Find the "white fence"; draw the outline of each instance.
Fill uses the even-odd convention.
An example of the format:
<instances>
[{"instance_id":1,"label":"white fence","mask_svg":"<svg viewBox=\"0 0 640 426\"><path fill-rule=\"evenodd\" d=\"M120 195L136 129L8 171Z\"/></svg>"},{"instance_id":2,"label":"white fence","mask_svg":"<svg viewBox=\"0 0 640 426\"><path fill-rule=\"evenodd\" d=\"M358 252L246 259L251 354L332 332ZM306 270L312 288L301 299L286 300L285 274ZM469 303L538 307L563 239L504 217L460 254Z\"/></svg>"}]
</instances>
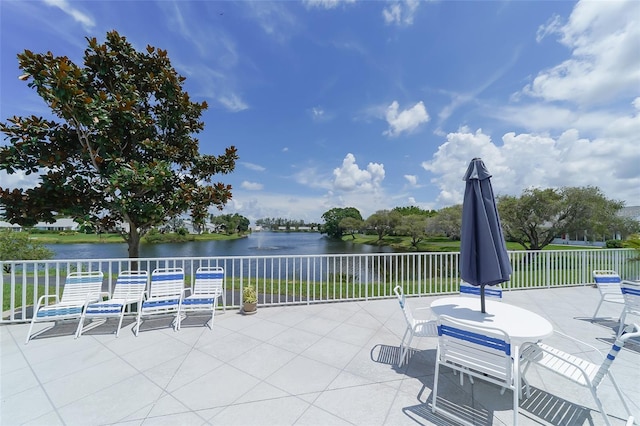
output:
<instances>
[{"instance_id":1,"label":"white fence","mask_svg":"<svg viewBox=\"0 0 640 426\"><path fill-rule=\"evenodd\" d=\"M181 267L185 269L188 287L199 266L222 266L225 270L226 306L241 306L242 287L249 285L257 286L260 306L363 300L392 297L395 285L402 284L407 295L426 295L454 293L459 292L459 253L418 252L413 253L347 254L264 256L253 256L116 259L87 259L32 261L0 261L3 272L1 276L3 313L0 323L30 321L33 306L41 295L60 294L68 272L102 270L105 275L103 290L111 293L119 272L130 269L151 270L161 267ZM513 272L511 280L502 286L507 290L583 285L591 284L593 269L614 269L624 278L634 279L640 277L640 262L631 260L639 255L631 249L586 249L581 250L533 251L509 251Z\"/></svg>"}]
</instances>

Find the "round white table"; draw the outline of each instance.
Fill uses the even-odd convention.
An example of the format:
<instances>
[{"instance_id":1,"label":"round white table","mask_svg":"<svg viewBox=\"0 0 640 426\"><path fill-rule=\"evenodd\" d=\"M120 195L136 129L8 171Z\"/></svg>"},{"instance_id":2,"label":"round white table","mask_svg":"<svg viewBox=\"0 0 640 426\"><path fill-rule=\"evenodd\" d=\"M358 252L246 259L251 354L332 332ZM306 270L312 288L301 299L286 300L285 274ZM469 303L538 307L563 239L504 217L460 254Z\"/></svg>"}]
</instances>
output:
<instances>
[{"instance_id":1,"label":"round white table","mask_svg":"<svg viewBox=\"0 0 640 426\"><path fill-rule=\"evenodd\" d=\"M509 335L514 344L520 345L526 342L535 342L553 334L553 326L548 320L537 314L522 308L502 302L485 299L486 314L481 312L481 298L460 296L453 296L438 299L431 303L431 310L437 316L445 315L470 324L501 329Z\"/></svg>"}]
</instances>

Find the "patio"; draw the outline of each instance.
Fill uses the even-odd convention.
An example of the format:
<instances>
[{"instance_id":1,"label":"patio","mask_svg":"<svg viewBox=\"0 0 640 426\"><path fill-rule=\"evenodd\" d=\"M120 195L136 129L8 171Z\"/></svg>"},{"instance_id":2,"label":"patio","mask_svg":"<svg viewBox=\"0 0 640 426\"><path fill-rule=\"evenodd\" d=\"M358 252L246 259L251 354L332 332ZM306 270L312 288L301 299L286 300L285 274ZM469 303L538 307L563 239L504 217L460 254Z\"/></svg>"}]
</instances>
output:
<instances>
[{"instance_id":1,"label":"patio","mask_svg":"<svg viewBox=\"0 0 640 426\"><path fill-rule=\"evenodd\" d=\"M436 339L414 339L409 362L399 369L394 365L405 324L396 299L259 308L257 315L243 316L234 310L218 311L212 331L202 326L205 316L182 321L182 331L172 332L166 318L145 322L137 339L132 332L132 318L126 318L119 339L114 337L115 322L101 325L73 340L76 322L58 326L23 344L29 324L0 325L0 424L67 425L117 424L121 425L190 424L291 425L451 425L449 420L432 414L430 407L433 380ZM543 315L552 322L556 330L567 333L607 352L613 342L621 305L604 304L596 321L590 320L599 298L596 288L587 286L505 292L504 301ZM532 395L521 402L519 413L521 425L600 425L602 420L589 391L534 366L527 376L532 386ZM455 410L471 410L478 425L510 425L512 415L510 390L501 395L499 387L478 381L459 386L459 377L444 369L441 376L442 396L456 405ZM640 341L629 341L611 368L637 420L640 416ZM626 414L607 378L600 387L600 395L613 424L625 425ZM555 335L544 342L598 363L599 359ZM409 298L412 308L427 307L436 297ZM50 327L50 323L36 324L36 331Z\"/></svg>"}]
</instances>

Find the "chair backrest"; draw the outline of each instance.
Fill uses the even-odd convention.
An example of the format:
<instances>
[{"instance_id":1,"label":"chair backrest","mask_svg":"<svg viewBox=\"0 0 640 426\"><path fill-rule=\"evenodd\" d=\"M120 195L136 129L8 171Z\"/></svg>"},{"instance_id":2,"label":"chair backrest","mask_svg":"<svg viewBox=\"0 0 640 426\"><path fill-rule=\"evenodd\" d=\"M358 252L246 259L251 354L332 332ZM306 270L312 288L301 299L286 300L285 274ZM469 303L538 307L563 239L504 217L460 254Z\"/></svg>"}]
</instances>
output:
<instances>
[{"instance_id":1,"label":"chair backrest","mask_svg":"<svg viewBox=\"0 0 640 426\"><path fill-rule=\"evenodd\" d=\"M103 277L103 273L100 271L94 271L92 272L72 272L67 275L61 299L61 302L72 302L85 301L90 293L97 295L102 291Z\"/></svg>"},{"instance_id":2,"label":"chair backrest","mask_svg":"<svg viewBox=\"0 0 640 426\"><path fill-rule=\"evenodd\" d=\"M593 270L593 276L594 280L601 294L615 294L619 295L621 293L620 282L621 284L621 279L619 275L616 271L612 270Z\"/></svg>"},{"instance_id":3,"label":"chair backrest","mask_svg":"<svg viewBox=\"0 0 640 426\"><path fill-rule=\"evenodd\" d=\"M197 269L193 289L193 294L219 295L222 294L224 278L224 269L221 267L215 266L217 267L201 267Z\"/></svg>"},{"instance_id":4,"label":"chair backrest","mask_svg":"<svg viewBox=\"0 0 640 426\"><path fill-rule=\"evenodd\" d=\"M510 338L508 334L502 330L488 327L473 326L450 317L443 315L438 318L438 332L439 340L438 351L439 357L438 362L447 364L457 369L461 367L468 369L469 373L495 383L504 384L510 384L514 374Z\"/></svg>"},{"instance_id":5,"label":"chair backrest","mask_svg":"<svg viewBox=\"0 0 640 426\"><path fill-rule=\"evenodd\" d=\"M148 277L148 271L122 271L118 276L112 298L115 299L130 299L138 296L147 289Z\"/></svg>"},{"instance_id":6,"label":"chair backrest","mask_svg":"<svg viewBox=\"0 0 640 426\"><path fill-rule=\"evenodd\" d=\"M503 296L503 291L501 285L497 284L498 285L485 285L485 298L490 298L493 300L501 301ZM475 286L464 281L460 281L460 294L462 295L475 296L480 297L481 291L481 286Z\"/></svg>"},{"instance_id":7,"label":"chair backrest","mask_svg":"<svg viewBox=\"0 0 640 426\"><path fill-rule=\"evenodd\" d=\"M627 340L631 338L640 337L640 325L636 324L633 324L626 327L622 335L617 338L601 365L592 382L596 388L606 375L617 355Z\"/></svg>"},{"instance_id":8,"label":"chair backrest","mask_svg":"<svg viewBox=\"0 0 640 426\"><path fill-rule=\"evenodd\" d=\"M396 294L399 304L403 312L407 324L413 327L414 319L411 311L407 305L406 297L405 297L402 286L396 286L394 289L394 293Z\"/></svg>"},{"instance_id":9,"label":"chair backrest","mask_svg":"<svg viewBox=\"0 0 640 426\"><path fill-rule=\"evenodd\" d=\"M621 291L623 295L625 303L625 309L629 312L634 312L640 314L640 282L625 281L620 282Z\"/></svg>"},{"instance_id":10,"label":"chair backrest","mask_svg":"<svg viewBox=\"0 0 640 426\"><path fill-rule=\"evenodd\" d=\"M184 281L185 277L183 268L160 268L152 271L150 288L149 293L150 298L174 296L180 296L184 290Z\"/></svg>"}]
</instances>

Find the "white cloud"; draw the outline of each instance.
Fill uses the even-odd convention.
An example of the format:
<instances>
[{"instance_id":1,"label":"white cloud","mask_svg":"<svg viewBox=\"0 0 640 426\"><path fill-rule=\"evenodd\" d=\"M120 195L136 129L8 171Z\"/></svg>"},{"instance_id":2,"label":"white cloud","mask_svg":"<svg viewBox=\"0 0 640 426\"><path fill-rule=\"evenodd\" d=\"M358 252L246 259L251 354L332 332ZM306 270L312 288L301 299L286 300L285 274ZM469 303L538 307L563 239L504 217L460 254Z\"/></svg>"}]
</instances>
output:
<instances>
[{"instance_id":1,"label":"white cloud","mask_svg":"<svg viewBox=\"0 0 640 426\"><path fill-rule=\"evenodd\" d=\"M430 118L422 101L418 102L411 108L399 112L399 105L397 101L393 101L391 105L387 108L386 115L386 120L389 125L389 129L383 132L383 134L394 138L404 132L411 132L418 128L423 123L428 122Z\"/></svg>"},{"instance_id":2,"label":"white cloud","mask_svg":"<svg viewBox=\"0 0 640 426\"><path fill-rule=\"evenodd\" d=\"M383 18L386 24L389 25L393 24L401 26L408 26L413 24L414 16L419 5L419 0L405 0L403 1L396 1L384 8L382 12Z\"/></svg>"},{"instance_id":3,"label":"white cloud","mask_svg":"<svg viewBox=\"0 0 640 426\"><path fill-rule=\"evenodd\" d=\"M366 169L360 169L353 154L349 153L344 159L341 167L334 169L333 174L334 176L333 185L336 190L345 191L361 191L370 192L375 191L380 188L380 185L385 176L384 165L376 163L369 163Z\"/></svg>"},{"instance_id":4,"label":"white cloud","mask_svg":"<svg viewBox=\"0 0 640 426\"><path fill-rule=\"evenodd\" d=\"M255 171L259 171L261 172L266 170L266 168L262 166L253 163L247 162L239 162L238 164L242 165L243 166L248 169Z\"/></svg>"},{"instance_id":5,"label":"white cloud","mask_svg":"<svg viewBox=\"0 0 640 426\"><path fill-rule=\"evenodd\" d=\"M494 144L490 136L479 130L472 134L466 127L457 132L448 134L447 139L439 148L432 160L423 162L422 166L434 176L430 181L440 189L436 204L443 206L461 203L464 190L463 174L472 158L481 157L492 175L492 184L496 195L520 195L525 188L532 187L549 188L594 186L600 188L608 197L623 200L637 200L640 186L640 176L637 172L637 166L640 162L640 152L631 139L607 137L589 139L581 137L576 129L567 130L555 138L548 136L524 133L518 134L511 132L503 135L501 145Z\"/></svg>"},{"instance_id":6,"label":"white cloud","mask_svg":"<svg viewBox=\"0 0 640 426\"><path fill-rule=\"evenodd\" d=\"M44 3L50 6L57 7L65 13L72 17L75 21L81 24L85 30L89 30L95 26L95 22L93 18L85 13L74 7L66 0L44 0Z\"/></svg>"},{"instance_id":7,"label":"white cloud","mask_svg":"<svg viewBox=\"0 0 640 426\"><path fill-rule=\"evenodd\" d=\"M241 188L251 191L258 191L263 189L264 185L259 183L246 181L241 182Z\"/></svg>"},{"instance_id":8,"label":"white cloud","mask_svg":"<svg viewBox=\"0 0 640 426\"><path fill-rule=\"evenodd\" d=\"M334 9L341 5L350 4L354 4L356 0L304 0L303 2L306 6L308 8Z\"/></svg>"},{"instance_id":9,"label":"white cloud","mask_svg":"<svg viewBox=\"0 0 640 426\"><path fill-rule=\"evenodd\" d=\"M417 184L418 177L414 175L404 175L404 178L408 181L411 186L416 186Z\"/></svg>"},{"instance_id":10,"label":"white cloud","mask_svg":"<svg viewBox=\"0 0 640 426\"><path fill-rule=\"evenodd\" d=\"M237 95L233 93L221 96L218 99L221 104L226 107L229 111L236 112L242 111L248 109L248 105Z\"/></svg>"},{"instance_id":11,"label":"white cloud","mask_svg":"<svg viewBox=\"0 0 640 426\"><path fill-rule=\"evenodd\" d=\"M575 6L567 23L561 26L555 18L538 32L538 39L550 33L559 33L561 43L571 49L572 54L570 58L551 68L540 72L531 83L523 88L523 93L547 101L567 101L574 102L582 106L610 101L620 95L631 94L636 95L640 86L640 2L632 0L603 2L593 1L581 1Z\"/></svg>"}]
</instances>

